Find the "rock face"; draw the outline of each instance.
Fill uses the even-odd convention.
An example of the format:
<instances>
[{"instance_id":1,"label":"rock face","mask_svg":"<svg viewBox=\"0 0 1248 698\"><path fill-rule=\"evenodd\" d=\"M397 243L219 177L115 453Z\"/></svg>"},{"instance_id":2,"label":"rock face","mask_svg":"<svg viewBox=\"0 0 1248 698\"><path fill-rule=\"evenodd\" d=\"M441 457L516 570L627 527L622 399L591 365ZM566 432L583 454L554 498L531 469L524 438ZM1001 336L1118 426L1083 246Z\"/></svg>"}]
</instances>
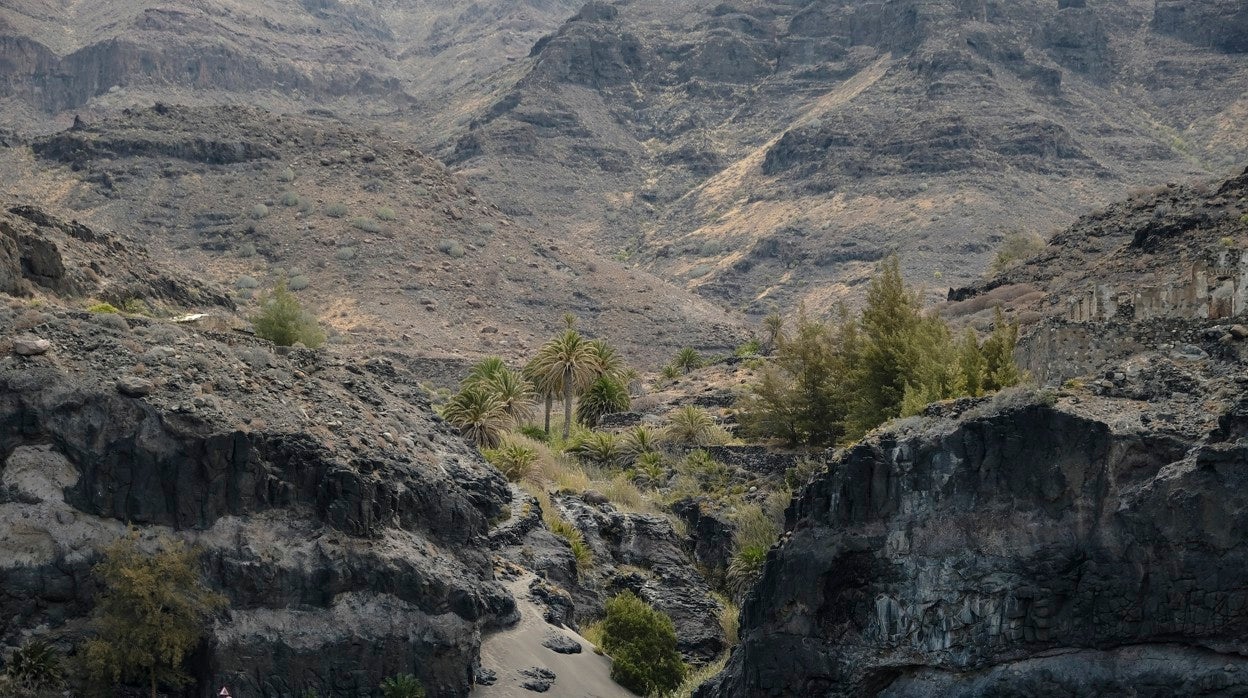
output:
<instances>
[{"instance_id":1,"label":"rock face","mask_svg":"<svg viewBox=\"0 0 1248 698\"><path fill-rule=\"evenodd\" d=\"M394 391L412 378L386 361L345 361L303 349L274 354L264 343L239 336L191 332L166 323L51 309L32 332L58 349L41 357L0 356L0 531L0 645L14 645L32 628L67 648L80 642L97 587L89 571L103 549L133 524L149 548L164 534L198 545L205 580L229 598L229 609L213 622L204 649L191 659L198 686L228 686L235 694L276 698L316 690L322 695L370 695L384 676L414 672L433 695L462 696L468 692L483 630L514 621L514 598L494 580L486 529L511 501L506 481L432 414L427 402ZM5 309L0 327L12 327L14 311Z\"/></svg>"},{"instance_id":2,"label":"rock face","mask_svg":"<svg viewBox=\"0 0 1248 698\"><path fill-rule=\"evenodd\" d=\"M1081 414L1086 408L1024 400L1020 405L987 405L925 428L882 434L844 453L792 503L784 542L770 554L764 574L743 607L742 641L724 674L698 692L698 696L799 695L853 696L1104 695L1152 686L1183 695L1229 695L1248 690L1248 661L1240 651L1248 637L1244 524L1248 522L1248 443L1212 443L1121 424L1122 403L1104 405L1107 420Z\"/></svg>"}]
</instances>

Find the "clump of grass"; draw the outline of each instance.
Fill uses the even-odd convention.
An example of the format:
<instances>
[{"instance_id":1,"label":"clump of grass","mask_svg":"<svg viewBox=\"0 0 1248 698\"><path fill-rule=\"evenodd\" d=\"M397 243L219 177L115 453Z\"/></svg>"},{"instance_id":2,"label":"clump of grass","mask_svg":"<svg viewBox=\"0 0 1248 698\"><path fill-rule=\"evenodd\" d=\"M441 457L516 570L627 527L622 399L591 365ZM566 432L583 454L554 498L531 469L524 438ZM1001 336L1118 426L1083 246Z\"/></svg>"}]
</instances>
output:
<instances>
[{"instance_id":1,"label":"clump of grass","mask_svg":"<svg viewBox=\"0 0 1248 698\"><path fill-rule=\"evenodd\" d=\"M129 298L124 301L120 309L127 314L151 316L152 310L145 301L139 298Z\"/></svg>"},{"instance_id":2,"label":"clump of grass","mask_svg":"<svg viewBox=\"0 0 1248 698\"><path fill-rule=\"evenodd\" d=\"M597 487L601 492L612 503L622 508L637 511L648 509L648 501L644 495L630 479L627 474L621 473Z\"/></svg>"},{"instance_id":3,"label":"clump of grass","mask_svg":"<svg viewBox=\"0 0 1248 698\"><path fill-rule=\"evenodd\" d=\"M381 227L377 221L367 218L361 217L357 217L351 220L351 227L367 232L372 233L381 232Z\"/></svg>"},{"instance_id":4,"label":"clump of grass","mask_svg":"<svg viewBox=\"0 0 1248 698\"><path fill-rule=\"evenodd\" d=\"M730 648L739 643L739 621L740 609L738 605L726 595L716 592L711 593L721 607L719 618L721 628Z\"/></svg>"},{"instance_id":5,"label":"clump of grass","mask_svg":"<svg viewBox=\"0 0 1248 698\"><path fill-rule=\"evenodd\" d=\"M296 178L296 174L292 167L286 167L278 176L278 180L286 183L293 182Z\"/></svg>"},{"instance_id":6,"label":"clump of grass","mask_svg":"<svg viewBox=\"0 0 1248 698\"><path fill-rule=\"evenodd\" d=\"M339 247L335 254L335 258L340 261L348 261L356 257L357 251L355 247L349 246Z\"/></svg>"},{"instance_id":7,"label":"clump of grass","mask_svg":"<svg viewBox=\"0 0 1248 698\"><path fill-rule=\"evenodd\" d=\"M298 206L301 201L299 195L294 192L288 191L283 194L280 201L283 206L290 207Z\"/></svg>"},{"instance_id":8,"label":"clump of grass","mask_svg":"<svg viewBox=\"0 0 1248 698\"><path fill-rule=\"evenodd\" d=\"M604 634L604 621L601 619L590 623L582 624L580 628L580 635L590 642L596 654L602 655L603 652L601 648Z\"/></svg>"},{"instance_id":9,"label":"clump of grass","mask_svg":"<svg viewBox=\"0 0 1248 698\"><path fill-rule=\"evenodd\" d=\"M101 302L90 305L87 309L88 311L93 313L116 314L120 312L118 308L107 302Z\"/></svg>"},{"instance_id":10,"label":"clump of grass","mask_svg":"<svg viewBox=\"0 0 1248 698\"><path fill-rule=\"evenodd\" d=\"M584 540L583 535L573 524L555 515L550 515L546 520L548 526L552 532L568 541L578 569L585 570L593 564L592 550Z\"/></svg>"},{"instance_id":11,"label":"clump of grass","mask_svg":"<svg viewBox=\"0 0 1248 698\"><path fill-rule=\"evenodd\" d=\"M482 452L487 460L508 478L511 482L517 482L525 478L533 469L539 458L537 451L521 443L506 442L496 449L488 449Z\"/></svg>"},{"instance_id":12,"label":"clump of grass","mask_svg":"<svg viewBox=\"0 0 1248 698\"><path fill-rule=\"evenodd\" d=\"M449 239L444 239L438 243L438 250L453 258L460 258L464 257L466 253L464 247L457 241Z\"/></svg>"},{"instance_id":13,"label":"clump of grass","mask_svg":"<svg viewBox=\"0 0 1248 698\"><path fill-rule=\"evenodd\" d=\"M389 222L396 220L396 212L391 208L387 207L383 207L376 210L375 214L378 220Z\"/></svg>"},{"instance_id":14,"label":"clump of grass","mask_svg":"<svg viewBox=\"0 0 1248 698\"><path fill-rule=\"evenodd\" d=\"M288 285L289 290L294 291L304 290L310 286L310 280L305 275L297 275L290 278Z\"/></svg>"},{"instance_id":15,"label":"clump of grass","mask_svg":"<svg viewBox=\"0 0 1248 698\"><path fill-rule=\"evenodd\" d=\"M340 218L344 217L349 213L349 209L346 204L340 203L334 203L329 205L325 209L325 215L326 215L332 218Z\"/></svg>"},{"instance_id":16,"label":"clump of grass","mask_svg":"<svg viewBox=\"0 0 1248 698\"><path fill-rule=\"evenodd\" d=\"M257 204L252 207L249 213L250 217L255 220L265 219L269 214L269 208L264 204Z\"/></svg>"},{"instance_id":17,"label":"clump of grass","mask_svg":"<svg viewBox=\"0 0 1248 698\"><path fill-rule=\"evenodd\" d=\"M237 280L235 285L237 289L244 290L256 289L260 286L259 282L254 277L243 275Z\"/></svg>"},{"instance_id":18,"label":"clump of grass","mask_svg":"<svg viewBox=\"0 0 1248 698\"><path fill-rule=\"evenodd\" d=\"M674 692L667 694L669 698L691 698L694 691L704 683L723 671L726 666L729 656L726 652L722 657L715 662L707 664L688 673L680 686L676 688Z\"/></svg>"},{"instance_id":19,"label":"clump of grass","mask_svg":"<svg viewBox=\"0 0 1248 698\"><path fill-rule=\"evenodd\" d=\"M247 242L240 246L237 253L240 258L247 258L254 257L257 253L257 248L253 243Z\"/></svg>"}]
</instances>

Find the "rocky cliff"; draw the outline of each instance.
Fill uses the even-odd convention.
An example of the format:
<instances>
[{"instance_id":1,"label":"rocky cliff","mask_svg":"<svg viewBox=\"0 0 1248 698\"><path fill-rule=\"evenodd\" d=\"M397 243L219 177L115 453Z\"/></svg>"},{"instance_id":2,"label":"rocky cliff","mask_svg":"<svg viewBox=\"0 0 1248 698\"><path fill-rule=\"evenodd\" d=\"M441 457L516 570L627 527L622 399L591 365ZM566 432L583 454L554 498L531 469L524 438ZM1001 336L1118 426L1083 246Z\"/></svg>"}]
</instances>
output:
<instances>
[{"instance_id":1,"label":"rocky cliff","mask_svg":"<svg viewBox=\"0 0 1248 698\"><path fill-rule=\"evenodd\" d=\"M466 695L484 631L516 620L514 598L494 580L486 530L511 502L506 480L434 415L408 375L386 360L345 359L306 350L280 350L244 334L211 332L191 325L133 315L74 310L70 295L120 287L175 310L190 299L216 299L211 287L174 283L139 250L103 232L60 222L35 209L18 209L0 225L6 250L18 240L23 281L36 300L13 299L0 312L0 531L0 644L16 645L33 630L68 652L79 646L98 586L89 572L103 548L133 525L148 548L166 534L199 546L207 583L228 595L229 609L217 619L192 663L200 687L227 685L240 695L289 696L311 689L330 695L370 693L385 676L414 672L435 695ZM92 246L114 256L79 255Z\"/></svg>"},{"instance_id":2,"label":"rocky cliff","mask_svg":"<svg viewBox=\"0 0 1248 698\"><path fill-rule=\"evenodd\" d=\"M1244 488L1248 446L1209 437L1227 404L1181 424L1156 426L1172 405L1065 396L1055 404L1026 395L957 408L953 414L901 424L834 458L788 509L788 532L769 556L765 572L743 608L742 641L725 674L699 692L700 696L789 695L863 696L1102 695L1142 689L1182 695L1233 695L1248 689L1248 661L1240 651L1248 637L1248 598L1245 594Z\"/></svg>"}]
</instances>

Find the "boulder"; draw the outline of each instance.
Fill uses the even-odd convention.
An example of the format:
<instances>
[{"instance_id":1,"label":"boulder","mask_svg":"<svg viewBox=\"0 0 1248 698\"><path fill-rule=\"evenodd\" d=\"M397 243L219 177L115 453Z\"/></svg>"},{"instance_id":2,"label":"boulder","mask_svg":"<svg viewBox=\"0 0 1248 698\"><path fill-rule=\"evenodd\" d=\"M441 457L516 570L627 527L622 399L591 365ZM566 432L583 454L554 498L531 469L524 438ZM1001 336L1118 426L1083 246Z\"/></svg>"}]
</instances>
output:
<instances>
[{"instance_id":1,"label":"boulder","mask_svg":"<svg viewBox=\"0 0 1248 698\"><path fill-rule=\"evenodd\" d=\"M12 348L17 355L26 357L37 356L44 354L51 350L52 346L50 342L44 339L30 336L24 336L13 339Z\"/></svg>"}]
</instances>

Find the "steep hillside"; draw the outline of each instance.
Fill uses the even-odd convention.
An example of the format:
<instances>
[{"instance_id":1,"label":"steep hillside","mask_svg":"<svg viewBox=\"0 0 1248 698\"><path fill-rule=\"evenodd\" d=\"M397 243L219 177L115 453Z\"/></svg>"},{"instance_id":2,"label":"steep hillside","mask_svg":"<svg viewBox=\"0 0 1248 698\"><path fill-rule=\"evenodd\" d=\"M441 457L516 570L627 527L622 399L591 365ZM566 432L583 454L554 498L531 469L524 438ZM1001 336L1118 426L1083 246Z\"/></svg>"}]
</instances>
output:
<instances>
[{"instance_id":1,"label":"steep hillside","mask_svg":"<svg viewBox=\"0 0 1248 698\"><path fill-rule=\"evenodd\" d=\"M71 211L85 223L124 231L147 242L159 255L233 288L241 304L285 276L297 286L299 295L332 329L333 341L435 358L497 353L514 360L523 358L562 324L563 313L576 313L586 331L611 338L631 361L658 366L682 346L729 347L739 341L738 321L709 303L642 272L602 259L547 227L536 230L505 215L439 163L394 140L326 118L279 116L251 108L180 108L156 106L0 149L0 168L5 174L0 195Z\"/></svg>"},{"instance_id":2,"label":"steep hillside","mask_svg":"<svg viewBox=\"0 0 1248 698\"><path fill-rule=\"evenodd\" d=\"M428 117L445 109L445 97L525 56L535 40L571 15L580 4L569 0L483 1L466 4L445 0L341 2L337 0L268 0L264 3L222 0L170 3L153 0L122 0L105 3L17 0L0 7L0 114L24 128L46 130L55 127L44 116L66 112L106 112L131 105L148 106L154 101L189 103L245 103L283 110L328 109L356 119L379 114L391 122L412 118L422 131L429 127Z\"/></svg>"},{"instance_id":3,"label":"steep hillside","mask_svg":"<svg viewBox=\"0 0 1248 698\"><path fill-rule=\"evenodd\" d=\"M644 0L628 3L595 3L534 47L526 72L503 97L485 109L445 156L511 213L550 220L706 295L754 312L803 300L822 307L865 278L875 260L899 250L912 277L937 288L967 282L980 274L1003 235L1014 230L1049 234L1095 202L1120 198L1130 187L1224 172L1248 153L1243 121L1248 115L1248 56L1242 43L1248 23L1242 4L1218 0L1102 2L1027 0L1020 2L774 2L673 3Z\"/></svg>"}]
</instances>

